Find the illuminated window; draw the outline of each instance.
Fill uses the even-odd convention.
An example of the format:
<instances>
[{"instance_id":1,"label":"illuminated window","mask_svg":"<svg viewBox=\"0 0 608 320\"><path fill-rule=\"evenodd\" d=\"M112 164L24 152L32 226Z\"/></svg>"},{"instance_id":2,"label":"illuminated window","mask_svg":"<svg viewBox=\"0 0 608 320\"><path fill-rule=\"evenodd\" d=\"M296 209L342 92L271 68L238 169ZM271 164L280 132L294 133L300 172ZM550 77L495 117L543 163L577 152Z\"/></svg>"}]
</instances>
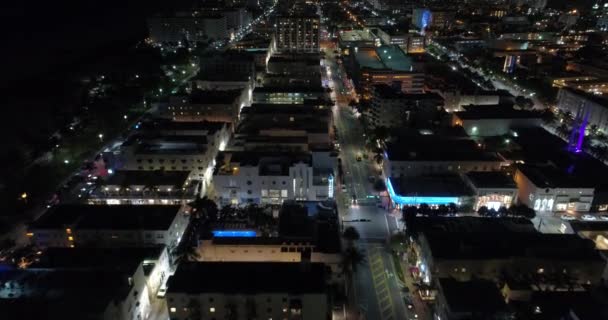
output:
<instances>
[{"instance_id":1,"label":"illuminated window","mask_svg":"<svg viewBox=\"0 0 608 320\"><path fill-rule=\"evenodd\" d=\"M73 241L74 240L72 236L69 236L68 239L69 241Z\"/></svg>"},{"instance_id":2,"label":"illuminated window","mask_svg":"<svg viewBox=\"0 0 608 320\"><path fill-rule=\"evenodd\" d=\"M544 268L540 268L536 271L540 274L544 273Z\"/></svg>"},{"instance_id":3,"label":"illuminated window","mask_svg":"<svg viewBox=\"0 0 608 320\"><path fill-rule=\"evenodd\" d=\"M176 312L176 308L175 307L171 307L170 310L171 313L175 313Z\"/></svg>"},{"instance_id":4,"label":"illuminated window","mask_svg":"<svg viewBox=\"0 0 608 320\"><path fill-rule=\"evenodd\" d=\"M214 307L210 307L209 310L209 312L214 313L215 312L215 308Z\"/></svg>"}]
</instances>

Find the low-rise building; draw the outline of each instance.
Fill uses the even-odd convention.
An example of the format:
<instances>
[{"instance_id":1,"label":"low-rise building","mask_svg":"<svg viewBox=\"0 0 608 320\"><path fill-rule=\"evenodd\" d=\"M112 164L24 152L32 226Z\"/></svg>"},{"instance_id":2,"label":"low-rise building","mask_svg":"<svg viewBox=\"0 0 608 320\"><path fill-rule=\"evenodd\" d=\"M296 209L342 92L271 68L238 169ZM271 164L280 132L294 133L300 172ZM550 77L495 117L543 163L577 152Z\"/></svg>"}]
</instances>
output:
<instances>
[{"instance_id":1,"label":"low-rise building","mask_svg":"<svg viewBox=\"0 0 608 320\"><path fill-rule=\"evenodd\" d=\"M558 93L557 102L556 107L564 112L569 112L571 115L576 116L580 114L590 126L595 126L602 132L608 132L608 99L603 97L580 91L567 88L561 88Z\"/></svg>"},{"instance_id":2,"label":"low-rise building","mask_svg":"<svg viewBox=\"0 0 608 320\"><path fill-rule=\"evenodd\" d=\"M371 128L379 126L386 127L402 127L411 122L423 123L435 117L441 109L443 105L443 99L438 94L430 93L406 94L400 91L400 88L394 88L384 84L372 85L372 94L371 107L368 114Z\"/></svg>"},{"instance_id":3,"label":"low-rise building","mask_svg":"<svg viewBox=\"0 0 608 320\"><path fill-rule=\"evenodd\" d=\"M214 230L217 236L199 240L199 261L216 262L282 262L287 263L309 261L313 263L323 263L331 268L333 278L341 278L340 263L342 259L340 248L340 235L337 211L333 201L317 202L299 202L285 201L279 211L280 226L277 237L245 237L239 232L230 233L233 230Z\"/></svg>"},{"instance_id":4,"label":"low-rise building","mask_svg":"<svg viewBox=\"0 0 608 320\"><path fill-rule=\"evenodd\" d=\"M497 106L469 106L463 111L453 113L452 125L463 127L466 133L473 137L494 136L500 136L508 134L517 128L540 127L542 123L541 115L539 111L522 110L518 110L511 108L505 108Z\"/></svg>"},{"instance_id":5,"label":"low-rise building","mask_svg":"<svg viewBox=\"0 0 608 320\"><path fill-rule=\"evenodd\" d=\"M345 57L345 65L350 76L364 99L371 99L371 89L373 85L382 83L390 85L397 84L403 92L410 93L424 93L424 74L418 71L418 66L414 67L414 62L397 45L384 45L379 47L350 47L346 50Z\"/></svg>"},{"instance_id":6,"label":"low-rise building","mask_svg":"<svg viewBox=\"0 0 608 320\"><path fill-rule=\"evenodd\" d=\"M115 319L128 320L148 317L152 313L151 302L161 284L169 273L168 252L163 246L152 248L49 248L38 256L39 261L31 265L25 270L3 272L2 279L3 283L11 283L11 286L2 286L0 290L0 307L7 316L23 319Z\"/></svg>"},{"instance_id":7,"label":"low-rise building","mask_svg":"<svg viewBox=\"0 0 608 320\"><path fill-rule=\"evenodd\" d=\"M211 53L200 56L199 71L193 80L196 87L201 90L252 90L254 86L255 74L255 63L253 55L245 53L228 51L220 55L216 53Z\"/></svg>"},{"instance_id":8,"label":"low-rise building","mask_svg":"<svg viewBox=\"0 0 608 320\"><path fill-rule=\"evenodd\" d=\"M471 189L458 174L444 174L439 175L416 176L404 178L390 177L386 179L386 185L392 204L397 208L404 206L416 206L424 203L431 206L446 205L452 203L457 205L466 206L472 205L473 199L473 193Z\"/></svg>"},{"instance_id":9,"label":"low-rise building","mask_svg":"<svg viewBox=\"0 0 608 320\"><path fill-rule=\"evenodd\" d=\"M456 138L436 137L432 135L417 135L401 138L402 143L398 141L388 145L384 157L383 170L386 177L412 176L447 173L465 173L471 171L496 171L506 164L496 153L486 151L480 148L474 141L464 138Z\"/></svg>"},{"instance_id":10,"label":"low-rise building","mask_svg":"<svg viewBox=\"0 0 608 320\"><path fill-rule=\"evenodd\" d=\"M419 232L414 251L418 253L416 273L424 282L429 283L435 279L450 277L462 281L468 281L474 279L484 279L499 282L505 280L509 277L532 278L539 276L551 283L552 276L567 274L573 286L582 285L596 285L601 283L606 263L604 259L596 249L593 241L571 234L544 234L536 231L528 219L489 219L473 217L463 217L456 219L449 218L418 218L415 225ZM558 286L552 286L557 290Z\"/></svg>"},{"instance_id":11,"label":"low-rise building","mask_svg":"<svg viewBox=\"0 0 608 320\"><path fill-rule=\"evenodd\" d=\"M172 248L178 244L185 229L189 222L189 218L180 205L149 205L143 206L121 205L66 205L52 207L38 219L30 225L28 233L34 244L40 247L85 247L96 246L119 247L143 247L163 245Z\"/></svg>"},{"instance_id":12,"label":"low-rise building","mask_svg":"<svg viewBox=\"0 0 608 320\"><path fill-rule=\"evenodd\" d=\"M341 48L358 47L372 47L380 43L381 39L377 37L368 29L354 29L352 30L340 30L338 37L338 43Z\"/></svg>"},{"instance_id":13,"label":"low-rise building","mask_svg":"<svg viewBox=\"0 0 608 320\"><path fill-rule=\"evenodd\" d=\"M153 204L162 205L173 204L185 204L190 202L199 196L201 181L190 179L190 171L160 171L118 170L100 183L86 201L90 204L103 204L114 205L121 204L142 205Z\"/></svg>"},{"instance_id":14,"label":"low-rise building","mask_svg":"<svg viewBox=\"0 0 608 320\"><path fill-rule=\"evenodd\" d=\"M307 101L322 101L326 99L327 95L326 91L321 85L313 86L302 86L292 85L290 86L272 86L256 87L254 90L252 99L253 103L257 103L264 104L268 103L283 104L303 104Z\"/></svg>"},{"instance_id":15,"label":"low-rise building","mask_svg":"<svg viewBox=\"0 0 608 320\"><path fill-rule=\"evenodd\" d=\"M167 306L170 318L182 320L197 317L222 319L228 317L236 319L249 319L263 314L265 318L281 319L286 318L292 319L313 320L330 318L326 280L327 274L325 264L317 263L213 262L181 263L174 275L169 278L167 294Z\"/></svg>"},{"instance_id":16,"label":"low-rise building","mask_svg":"<svg viewBox=\"0 0 608 320\"><path fill-rule=\"evenodd\" d=\"M488 280L481 280L459 281L452 278L442 278L437 281L438 285L437 290L438 290L436 303L435 316L438 319L456 320L465 319L470 319L476 315L482 314L491 318L506 314L508 310L503 297L496 283Z\"/></svg>"},{"instance_id":17,"label":"low-rise building","mask_svg":"<svg viewBox=\"0 0 608 320\"><path fill-rule=\"evenodd\" d=\"M235 125L238 121L241 108L249 104L251 97L250 89L245 88L240 89L228 90L193 90L190 95L181 97L179 96L171 97L168 105L163 106L159 111L159 116L176 121L198 121L227 122Z\"/></svg>"},{"instance_id":18,"label":"low-rise building","mask_svg":"<svg viewBox=\"0 0 608 320\"><path fill-rule=\"evenodd\" d=\"M208 141L206 136L191 136L179 135L157 136L136 135L131 137L126 141L122 145L118 155L114 155L112 166L117 170L163 171L187 171L191 172L191 178L198 180L208 180L212 169L212 162L217 152L217 146L221 141L214 142Z\"/></svg>"},{"instance_id":19,"label":"low-rise building","mask_svg":"<svg viewBox=\"0 0 608 320\"><path fill-rule=\"evenodd\" d=\"M484 206L490 209L498 210L502 207L508 208L515 203L517 196L517 186L514 181L512 176L504 172L496 171L487 172L479 171L471 171L463 175L464 179L472 189L474 194L475 200L473 210L477 211L480 207Z\"/></svg>"},{"instance_id":20,"label":"low-rise building","mask_svg":"<svg viewBox=\"0 0 608 320\"><path fill-rule=\"evenodd\" d=\"M413 33L406 29L402 29L391 27L382 27L373 30L374 33L381 39L384 44L392 45L396 45L400 47L403 51L409 54L424 53L425 51L425 37L417 33Z\"/></svg>"},{"instance_id":21,"label":"low-rise building","mask_svg":"<svg viewBox=\"0 0 608 320\"><path fill-rule=\"evenodd\" d=\"M525 204L539 212L586 212L590 210L593 202L595 187L595 183L581 176L576 176L561 171L556 167L549 165L531 165L526 164L519 165L514 177L518 187L518 201Z\"/></svg>"},{"instance_id":22,"label":"low-rise building","mask_svg":"<svg viewBox=\"0 0 608 320\"><path fill-rule=\"evenodd\" d=\"M266 152L244 151L227 152L218 155L213 181L215 191L218 197L218 202L222 205L248 203L280 204L286 200L306 200L319 201L333 198L334 185L333 170L335 162L329 152L294 153L271 151Z\"/></svg>"},{"instance_id":23,"label":"low-rise building","mask_svg":"<svg viewBox=\"0 0 608 320\"><path fill-rule=\"evenodd\" d=\"M265 145L264 138L268 139L268 143L274 142L277 150L294 143L306 143L309 147L326 148L332 144L330 139L333 135L331 110L308 105L290 104L285 105L279 104L256 104L250 108L244 108L243 121L240 123L230 148L237 151L239 147L246 149L254 149L254 145ZM276 143L283 141L284 143Z\"/></svg>"},{"instance_id":24,"label":"low-rise building","mask_svg":"<svg viewBox=\"0 0 608 320\"><path fill-rule=\"evenodd\" d=\"M320 75L320 55L317 53L290 53L288 54L285 53L281 54L275 54L269 57L266 66L266 70L268 73L282 75Z\"/></svg>"}]
</instances>

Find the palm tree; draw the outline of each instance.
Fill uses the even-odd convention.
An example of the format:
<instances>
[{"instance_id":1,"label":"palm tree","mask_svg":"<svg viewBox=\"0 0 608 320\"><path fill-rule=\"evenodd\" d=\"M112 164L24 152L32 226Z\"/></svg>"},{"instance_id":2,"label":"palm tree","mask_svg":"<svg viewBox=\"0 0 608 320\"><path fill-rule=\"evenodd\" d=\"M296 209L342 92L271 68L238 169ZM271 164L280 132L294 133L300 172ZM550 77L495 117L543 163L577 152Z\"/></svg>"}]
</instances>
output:
<instances>
[{"instance_id":1,"label":"palm tree","mask_svg":"<svg viewBox=\"0 0 608 320\"><path fill-rule=\"evenodd\" d=\"M375 148L374 151L374 156L373 156L375 161L376 161L378 165L382 164L382 163L384 159L384 151L380 148Z\"/></svg>"},{"instance_id":2,"label":"palm tree","mask_svg":"<svg viewBox=\"0 0 608 320\"><path fill-rule=\"evenodd\" d=\"M172 252L173 257L173 261L175 265L179 264L185 261L196 261L200 258L200 254L198 252L197 247L192 246L187 244L182 244L175 248Z\"/></svg>"},{"instance_id":3,"label":"palm tree","mask_svg":"<svg viewBox=\"0 0 608 320\"><path fill-rule=\"evenodd\" d=\"M205 197L201 198L197 198L193 201L187 204L192 208L193 212L197 213L200 217L211 220L213 221L217 219L218 209L217 204L212 200L205 196Z\"/></svg>"},{"instance_id":4,"label":"palm tree","mask_svg":"<svg viewBox=\"0 0 608 320\"><path fill-rule=\"evenodd\" d=\"M341 265L342 273L346 276L350 276L356 272L359 265L362 265L365 261L365 257L357 248L353 247L348 247L343 253Z\"/></svg>"},{"instance_id":5,"label":"palm tree","mask_svg":"<svg viewBox=\"0 0 608 320\"><path fill-rule=\"evenodd\" d=\"M349 248L353 246L354 241L358 240L360 239L360 235L357 229L352 226L346 227L343 233L343 239L344 237L347 241L348 245Z\"/></svg>"},{"instance_id":6,"label":"palm tree","mask_svg":"<svg viewBox=\"0 0 608 320\"><path fill-rule=\"evenodd\" d=\"M348 296L353 286L352 280L352 276L356 271L359 265L362 265L365 261L365 256L355 247L349 247L342 252L342 260L340 264L341 268L341 273L344 277L346 293L347 297Z\"/></svg>"},{"instance_id":7,"label":"palm tree","mask_svg":"<svg viewBox=\"0 0 608 320\"><path fill-rule=\"evenodd\" d=\"M402 208L402 219L408 235L415 237L416 235L416 224L417 208L414 206L408 206Z\"/></svg>"}]
</instances>

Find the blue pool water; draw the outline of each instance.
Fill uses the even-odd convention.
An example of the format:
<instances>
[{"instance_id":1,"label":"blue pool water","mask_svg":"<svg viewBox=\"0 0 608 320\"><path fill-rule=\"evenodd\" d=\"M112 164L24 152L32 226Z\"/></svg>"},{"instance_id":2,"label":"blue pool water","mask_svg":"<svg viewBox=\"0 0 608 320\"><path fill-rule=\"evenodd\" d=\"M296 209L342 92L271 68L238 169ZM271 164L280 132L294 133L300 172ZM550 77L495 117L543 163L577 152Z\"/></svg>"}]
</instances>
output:
<instances>
[{"instance_id":1,"label":"blue pool water","mask_svg":"<svg viewBox=\"0 0 608 320\"><path fill-rule=\"evenodd\" d=\"M212 232L215 238L216 237L256 237L256 232L251 230L214 230Z\"/></svg>"}]
</instances>

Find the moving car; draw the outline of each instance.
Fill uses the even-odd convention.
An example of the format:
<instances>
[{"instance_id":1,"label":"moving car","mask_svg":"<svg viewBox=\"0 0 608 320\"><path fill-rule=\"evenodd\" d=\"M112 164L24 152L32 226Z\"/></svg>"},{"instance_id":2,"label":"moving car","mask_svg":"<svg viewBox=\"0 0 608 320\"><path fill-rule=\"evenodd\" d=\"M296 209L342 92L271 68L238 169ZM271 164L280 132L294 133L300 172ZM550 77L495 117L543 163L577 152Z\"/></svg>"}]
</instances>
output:
<instances>
[{"instance_id":1,"label":"moving car","mask_svg":"<svg viewBox=\"0 0 608 320\"><path fill-rule=\"evenodd\" d=\"M587 221L593 221L597 220L597 217L592 215L586 214L584 215L582 215L581 219Z\"/></svg>"}]
</instances>

